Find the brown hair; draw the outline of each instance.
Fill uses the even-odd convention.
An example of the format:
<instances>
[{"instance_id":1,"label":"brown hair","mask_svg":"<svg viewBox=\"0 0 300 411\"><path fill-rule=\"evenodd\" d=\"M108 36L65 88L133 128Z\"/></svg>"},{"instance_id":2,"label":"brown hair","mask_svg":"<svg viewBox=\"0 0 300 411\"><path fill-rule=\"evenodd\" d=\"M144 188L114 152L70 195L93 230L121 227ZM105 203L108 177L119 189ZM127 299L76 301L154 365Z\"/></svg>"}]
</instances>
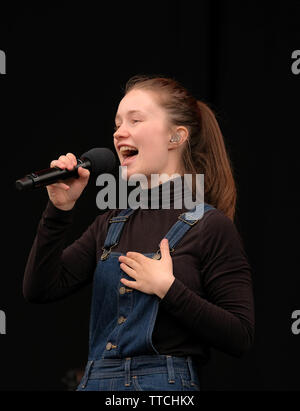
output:
<instances>
[{"instance_id":1,"label":"brown hair","mask_svg":"<svg viewBox=\"0 0 300 411\"><path fill-rule=\"evenodd\" d=\"M171 125L184 126L189 130L189 136L182 152L182 157L185 173L194 174L204 174L204 196L205 202L210 204L220 210L233 221L234 219L236 203L236 187L233 175L231 162L227 152L222 134L214 113L205 102L197 101L189 92L186 88L173 79L160 76L152 76L138 75L129 79L125 87L125 94L134 89L144 89L154 92L158 99L159 104L168 112Z\"/></svg>"}]
</instances>

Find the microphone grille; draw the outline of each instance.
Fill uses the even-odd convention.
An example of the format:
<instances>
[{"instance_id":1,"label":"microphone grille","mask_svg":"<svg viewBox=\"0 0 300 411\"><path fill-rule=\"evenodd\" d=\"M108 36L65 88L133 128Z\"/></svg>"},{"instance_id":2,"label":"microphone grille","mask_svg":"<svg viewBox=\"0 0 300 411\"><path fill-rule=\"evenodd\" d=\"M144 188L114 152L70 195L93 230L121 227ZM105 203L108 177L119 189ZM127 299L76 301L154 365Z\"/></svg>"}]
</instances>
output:
<instances>
[{"instance_id":1,"label":"microphone grille","mask_svg":"<svg viewBox=\"0 0 300 411\"><path fill-rule=\"evenodd\" d=\"M81 159L88 159L91 163L91 172L97 175L101 173L111 172L114 168L116 163L116 159L114 153L110 149L106 148L94 148L81 155Z\"/></svg>"}]
</instances>

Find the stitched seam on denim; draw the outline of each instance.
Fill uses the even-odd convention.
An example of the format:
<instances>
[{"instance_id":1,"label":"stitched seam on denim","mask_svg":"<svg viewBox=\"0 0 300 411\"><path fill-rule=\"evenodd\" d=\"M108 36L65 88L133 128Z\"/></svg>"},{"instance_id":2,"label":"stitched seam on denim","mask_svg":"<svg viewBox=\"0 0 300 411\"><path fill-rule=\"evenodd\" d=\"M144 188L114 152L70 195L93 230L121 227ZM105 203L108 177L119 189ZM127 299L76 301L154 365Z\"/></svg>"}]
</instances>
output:
<instances>
[{"instance_id":1,"label":"stitched seam on denim","mask_svg":"<svg viewBox=\"0 0 300 411\"><path fill-rule=\"evenodd\" d=\"M155 364L157 363L157 361L165 362L165 360L166 356L164 355L148 354L144 354L146 355L142 355L131 357L135 364L139 364L141 362L147 364L151 362ZM113 364L120 364L124 363L126 358L114 358L110 359L106 359L102 360L100 359L98 360L94 359L94 366L99 366L102 364L110 365ZM182 364L186 365L186 357L173 357L174 362L175 361L179 360Z\"/></svg>"},{"instance_id":2,"label":"stitched seam on denim","mask_svg":"<svg viewBox=\"0 0 300 411\"><path fill-rule=\"evenodd\" d=\"M158 297L153 297L154 301L154 307L152 307L152 312L150 320L151 327L148 328L147 333L146 341L149 348L157 352L155 353L159 353L158 352L155 348L152 342L152 338L153 330L155 325L155 321L157 317L158 309Z\"/></svg>"},{"instance_id":3,"label":"stitched seam on denim","mask_svg":"<svg viewBox=\"0 0 300 411\"><path fill-rule=\"evenodd\" d=\"M140 386L138 381L137 378L132 378L133 383L133 387L137 390L135 391L143 391L142 387Z\"/></svg>"},{"instance_id":4,"label":"stitched seam on denim","mask_svg":"<svg viewBox=\"0 0 300 411\"><path fill-rule=\"evenodd\" d=\"M90 376L89 379L107 378L120 377L125 377L125 371L105 372L101 372L91 370ZM165 368L150 368L146 370L137 370L131 369L131 373L133 376L135 375L139 376L157 374L164 374L168 375L167 369ZM188 377L187 371L186 369L176 368L175 366L174 370L174 374L186 374Z\"/></svg>"},{"instance_id":5,"label":"stitched seam on denim","mask_svg":"<svg viewBox=\"0 0 300 411\"><path fill-rule=\"evenodd\" d=\"M162 366L165 366L166 359L166 355L159 355L152 354L148 355L144 355L132 357L132 362L134 369L137 365L140 366L147 366L150 364ZM125 362L125 358L108 358L104 359L100 359L98 360L94 359L93 368L114 366L118 365L122 366ZM172 356L175 367L180 368L184 367L187 371L188 370L186 357L180 357ZM160 362L160 364L157 363Z\"/></svg>"}]
</instances>

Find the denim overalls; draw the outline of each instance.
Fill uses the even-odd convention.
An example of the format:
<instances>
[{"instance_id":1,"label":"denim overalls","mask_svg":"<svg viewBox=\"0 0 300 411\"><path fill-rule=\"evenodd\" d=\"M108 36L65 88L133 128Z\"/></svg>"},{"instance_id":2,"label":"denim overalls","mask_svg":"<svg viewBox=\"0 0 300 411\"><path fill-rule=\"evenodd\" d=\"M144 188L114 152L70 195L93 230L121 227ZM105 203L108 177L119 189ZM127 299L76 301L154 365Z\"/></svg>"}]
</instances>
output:
<instances>
[{"instance_id":1,"label":"denim overalls","mask_svg":"<svg viewBox=\"0 0 300 411\"><path fill-rule=\"evenodd\" d=\"M91 309L88 362L83 377L76 391L103 390L107 391L166 390L199 390L199 382L197 374L197 369L191 357L176 357L169 355L160 355L152 343L152 334L158 310L160 299L155 295L151 295L125 287L120 281L121 277L133 281L120 267L119 256L125 254L111 251L118 243L125 223L135 210L128 208L109 220L110 225L103 249L103 253L94 273L93 293ZM164 238L168 239L171 254L184 235L203 215L206 211L215 208L208 204L202 203L197 205L191 210L180 215L177 222L173 225ZM159 244L156 253L144 253L149 258L160 259Z\"/></svg>"}]
</instances>

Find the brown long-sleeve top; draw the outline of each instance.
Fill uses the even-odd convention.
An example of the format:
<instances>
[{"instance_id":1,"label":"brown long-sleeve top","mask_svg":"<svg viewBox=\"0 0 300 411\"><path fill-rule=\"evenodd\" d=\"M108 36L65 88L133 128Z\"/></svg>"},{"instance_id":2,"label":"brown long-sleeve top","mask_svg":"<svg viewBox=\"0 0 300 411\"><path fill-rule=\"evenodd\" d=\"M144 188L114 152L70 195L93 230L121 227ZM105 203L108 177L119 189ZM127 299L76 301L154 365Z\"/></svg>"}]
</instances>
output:
<instances>
[{"instance_id":1,"label":"brown long-sleeve top","mask_svg":"<svg viewBox=\"0 0 300 411\"><path fill-rule=\"evenodd\" d=\"M209 346L235 356L240 356L250 348L253 342L254 330L254 310L251 271L243 246L241 238L233 222L220 211L214 208L208 211L183 237L172 254L174 281L165 296L160 300L158 313L153 333L153 344L159 353L182 356L189 355L195 356L199 362L206 362L209 357ZM94 271L102 253L110 218L119 214L119 209L109 210L98 216L80 238L65 248L66 233L69 226L74 223L74 211L63 211L58 209L49 201L41 219L26 267L23 286L24 297L27 301L35 303L44 303L57 300L73 293L93 280ZM171 209L165 209L160 205L160 209L150 209L138 208L130 217L124 226L119 243L112 251L125 253L129 251L144 253L153 253L157 251L158 244L177 220L178 216L188 210L174 208L174 200L177 194L171 189Z\"/></svg>"}]
</instances>

